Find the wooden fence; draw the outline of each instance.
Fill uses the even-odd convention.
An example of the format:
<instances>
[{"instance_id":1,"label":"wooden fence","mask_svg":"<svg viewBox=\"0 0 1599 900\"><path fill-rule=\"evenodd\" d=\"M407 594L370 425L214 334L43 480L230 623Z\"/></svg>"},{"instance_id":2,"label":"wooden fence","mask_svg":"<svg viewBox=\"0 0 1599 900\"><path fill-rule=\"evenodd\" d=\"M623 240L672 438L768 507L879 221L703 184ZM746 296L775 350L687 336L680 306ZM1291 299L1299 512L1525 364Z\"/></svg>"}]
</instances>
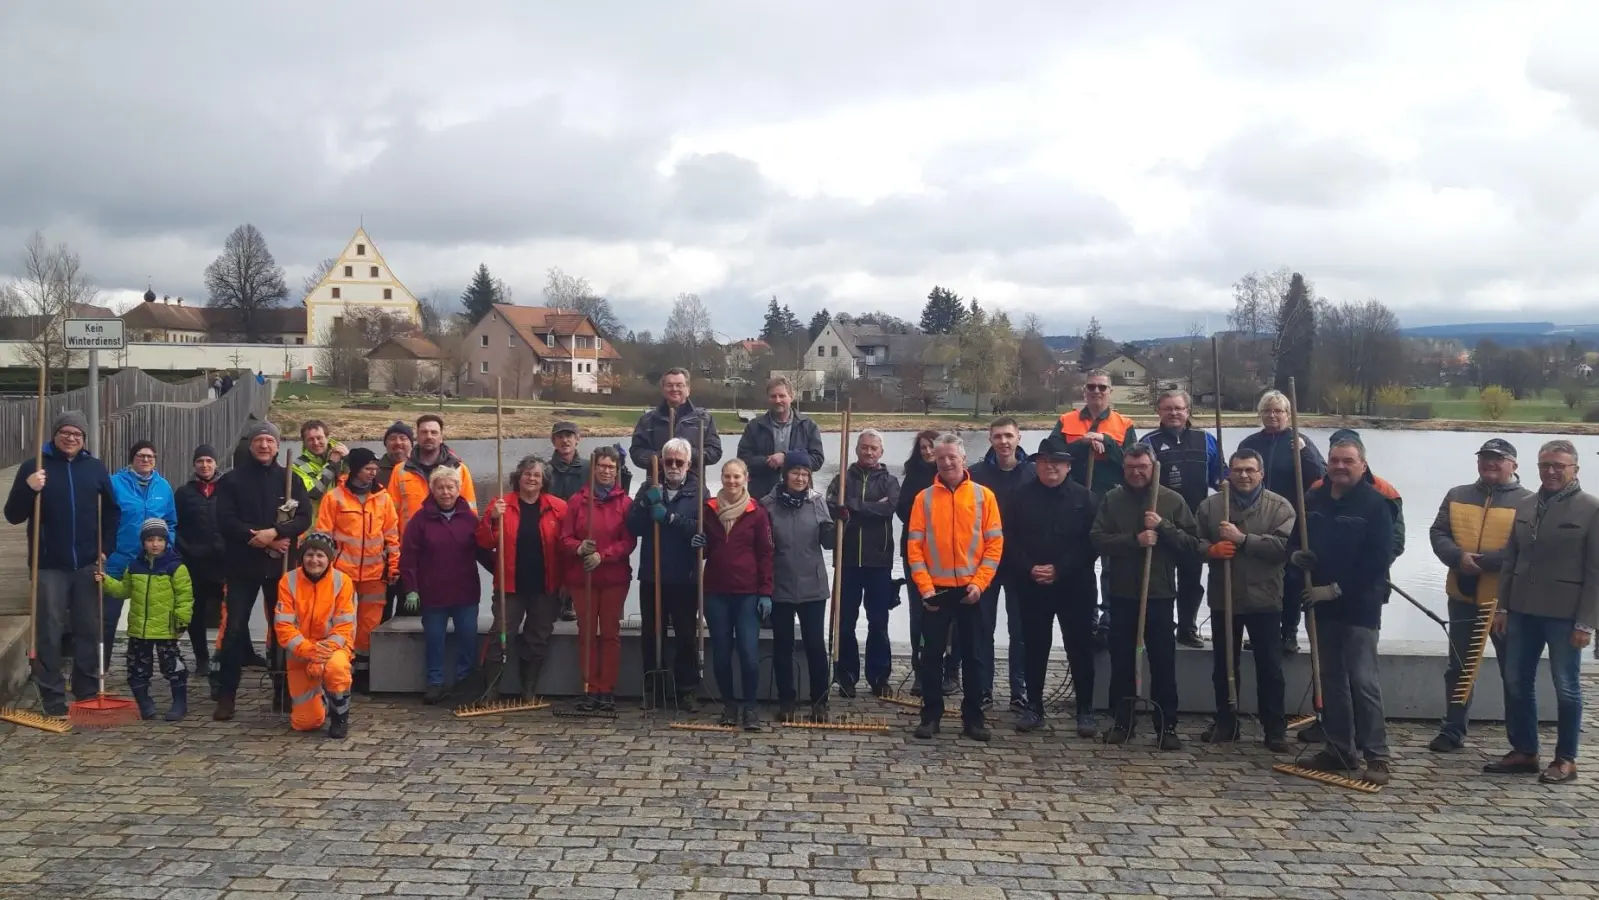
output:
<instances>
[{"instance_id":1,"label":"wooden fence","mask_svg":"<svg viewBox=\"0 0 1599 900\"><path fill-rule=\"evenodd\" d=\"M265 419L271 402L271 385L258 385L252 372L240 373L234 387L217 401L208 401L208 382L202 377L176 383L161 382L136 369L124 369L103 380L100 398L102 420L101 454L112 471L128 462L128 449L139 440L150 440L156 447L159 471L175 486L186 481L192 469L191 453L202 442L216 447L220 468L231 467L233 445L250 419ZM34 455L40 439L36 434L37 398L26 398L0 403L0 467L15 465ZM45 398L46 430L56 416L69 409L87 413L87 387Z\"/></svg>"}]
</instances>

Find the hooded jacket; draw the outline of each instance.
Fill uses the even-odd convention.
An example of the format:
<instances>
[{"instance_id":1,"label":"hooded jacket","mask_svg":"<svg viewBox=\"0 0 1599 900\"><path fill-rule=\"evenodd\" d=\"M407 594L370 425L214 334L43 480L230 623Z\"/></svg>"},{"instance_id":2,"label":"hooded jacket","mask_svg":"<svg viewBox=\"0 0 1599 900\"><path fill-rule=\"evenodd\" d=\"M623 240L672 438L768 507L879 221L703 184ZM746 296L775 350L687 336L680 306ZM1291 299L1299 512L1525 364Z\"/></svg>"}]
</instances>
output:
<instances>
[{"instance_id":1,"label":"hooded jacket","mask_svg":"<svg viewBox=\"0 0 1599 900\"><path fill-rule=\"evenodd\" d=\"M700 511L705 499L692 469L686 475L675 497L669 497L664 484L662 501L670 518L659 526L664 553L661 558L660 581L664 584L695 584L698 580L698 555L689 542L698 531ZM655 575L655 523L651 515L651 507L643 500L650 487L646 483L635 496L626 516L627 529L639 539L641 550L638 581L653 582Z\"/></svg>"},{"instance_id":2,"label":"hooded jacket","mask_svg":"<svg viewBox=\"0 0 1599 900\"><path fill-rule=\"evenodd\" d=\"M580 589L590 582L595 588L625 586L632 580L630 557L637 544L636 538L626 525L626 516L633 503L619 483L614 483L606 497L596 497L593 503L593 528L589 526L589 489L587 485L568 500L560 534L562 561L560 565L569 589ZM602 562L592 573L586 573L576 552L580 545L591 533Z\"/></svg>"},{"instance_id":3,"label":"hooded jacket","mask_svg":"<svg viewBox=\"0 0 1599 900\"><path fill-rule=\"evenodd\" d=\"M1237 615L1265 612L1280 612L1283 607L1284 581L1289 542L1298 521L1290 501L1261 487L1259 497L1252 506L1245 509L1231 491L1226 498L1218 493L1204 499L1196 513L1200 538L1199 552L1206 555L1213 544L1220 541L1219 526L1224 519L1233 523L1246 536L1231 561L1233 611ZM1225 571L1222 561L1211 560L1209 566L1208 597L1211 610L1223 610ZM1224 511L1225 500L1231 501Z\"/></svg>"},{"instance_id":4,"label":"hooded jacket","mask_svg":"<svg viewBox=\"0 0 1599 900\"><path fill-rule=\"evenodd\" d=\"M1310 585L1338 584L1340 597L1315 606L1317 618L1365 628L1380 628L1382 607L1388 596L1387 576L1394 554L1396 525L1391 504L1367 479L1362 479L1341 497L1333 497L1332 484L1319 484L1306 495L1305 506L1309 545L1318 560L1310 575ZM1298 547L1297 530L1289 547Z\"/></svg>"},{"instance_id":5,"label":"hooded jacket","mask_svg":"<svg viewBox=\"0 0 1599 900\"><path fill-rule=\"evenodd\" d=\"M1242 439L1237 448L1254 450L1262 457L1265 489L1285 498L1292 504L1297 502L1297 491L1294 481L1294 459L1292 447L1292 430L1286 429L1278 432L1259 431ZM1304 487L1307 491L1324 476L1326 469L1325 460L1310 438L1305 436L1300 456Z\"/></svg>"},{"instance_id":6,"label":"hooded jacket","mask_svg":"<svg viewBox=\"0 0 1599 900\"><path fill-rule=\"evenodd\" d=\"M1123 598L1136 598L1140 596L1145 548L1138 544L1137 535L1143 531L1143 518L1148 506L1148 494L1122 485L1111 490L1101 500L1091 532L1092 544L1104 560L1109 595ZM1150 574L1148 596L1153 599L1174 599L1177 594L1176 567L1179 562L1199 558L1199 544L1196 520L1181 495L1167 488L1155 486L1158 491L1155 510L1161 517Z\"/></svg>"},{"instance_id":7,"label":"hooded jacket","mask_svg":"<svg viewBox=\"0 0 1599 900\"><path fill-rule=\"evenodd\" d=\"M814 490L808 491L804 502L798 507L789 506L780 495L788 492L780 485L760 501L769 521L773 547L771 596L774 602L787 603L821 602L832 596L824 555L835 547L836 528L822 496Z\"/></svg>"},{"instance_id":8,"label":"hooded jacket","mask_svg":"<svg viewBox=\"0 0 1599 900\"><path fill-rule=\"evenodd\" d=\"M481 593L479 570L479 549L476 538L478 516L464 497L458 498L452 513L448 518L430 496L405 529L400 552L400 577L404 591L418 593L422 609L444 609L478 605Z\"/></svg>"},{"instance_id":9,"label":"hooded jacket","mask_svg":"<svg viewBox=\"0 0 1599 900\"><path fill-rule=\"evenodd\" d=\"M721 460L723 451L712 414L686 399L674 412L663 402L642 414L637 422L628 453L629 459L644 473L650 472L653 460L667 441L674 437L685 439L691 446L691 467L699 471L702 462L697 458L700 421L704 422L704 466L714 465ZM675 431L672 424L675 418Z\"/></svg>"},{"instance_id":10,"label":"hooded jacket","mask_svg":"<svg viewBox=\"0 0 1599 900\"><path fill-rule=\"evenodd\" d=\"M170 544L160 556L153 558L143 552L129 564L120 578L107 575L104 581L104 592L108 596L131 601L127 611L127 634L129 638L149 640L175 640L184 636L193 614L194 598L190 574Z\"/></svg>"},{"instance_id":11,"label":"hooded jacket","mask_svg":"<svg viewBox=\"0 0 1599 900\"><path fill-rule=\"evenodd\" d=\"M1098 556L1089 537L1101 500L1084 486L1068 479L1055 487L1046 486L1035 477L1018 488L1013 497L1013 512L1003 522L1006 537L1001 572L1008 577L1030 580L1033 566L1054 565L1056 572L1055 586L1071 591L1094 591L1094 564Z\"/></svg>"},{"instance_id":12,"label":"hooded jacket","mask_svg":"<svg viewBox=\"0 0 1599 900\"><path fill-rule=\"evenodd\" d=\"M174 496L178 525L175 545L178 553L193 578L209 582L222 581L225 576L222 561L224 543L216 522L216 491L222 476L219 472L208 482L203 482L196 477L177 489Z\"/></svg>"},{"instance_id":13,"label":"hooded jacket","mask_svg":"<svg viewBox=\"0 0 1599 900\"><path fill-rule=\"evenodd\" d=\"M867 568L892 568L894 559L893 519L899 506L901 493L899 482L881 462L870 470L864 470L857 462L845 468L845 506L850 512L844 527L843 562L846 567ZM829 484L825 497L828 502L835 502L838 495L838 475Z\"/></svg>"},{"instance_id":14,"label":"hooded jacket","mask_svg":"<svg viewBox=\"0 0 1599 900\"><path fill-rule=\"evenodd\" d=\"M216 492L216 521L224 542L223 562L230 577L269 579L280 577L282 570L282 558L270 555L267 549L248 546L252 530L275 528L279 536L290 538L290 558L294 553L294 540L309 529L311 521L310 502L303 485L298 478L288 478L289 496L295 504L293 513L283 523L278 521L280 507L285 505L285 468L275 457L264 465L246 452L241 460L236 458L236 465L219 480Z\"/></svg>"},{"instance_id":15,"label":"hooded jacket","mask_svg":"<svg viewBox=\"0 0 1599 900\"><path fill-rule=\"evenodd\" d=\"M538 518L536 523L522 521L521 505L518 492L512 490L501 497L506 504L504 532L505 551L504 572L506 583L503 588L507 594L516 594L520 588L517 579L517 543L521 528L525 525L538 528L543 555L544 569L544 583L533 587L540 592L552 595L563 586L564 567L571 564L570 555L560 550L560 525L567 512L567 502L543 490L538 497ZM497 555L499 538L495 524L490 516L486 515L479 520L476 536L479 547ZM499 576L499 564L496 558L489 568L496 581Z\"/></svg>"},{"instance_id":16,"label":"hooded jacket","mask_svg":"<svg viewBox=\"0 0 1599 900\"><path fill-rule=\"evenodd\" d=\"M95 564L100 543L108 550L114 547L120 521L120 510L105 466L85 449L69 460L51 441L44 448L43 456L46 484L38 494L28 486L27 479L35 470L35 460L29 459L19 465L4 511L6 520L14 526L31 521L36 496L40 498L39 565L40 569L72 571ZM102 512L99 536L95 531L97 495ZM26 529L31 561L33 530Z\"/></svg>"},{"instance_id":17,"label":"hooded jacket","mask_svg":"<svg viewBox=\"0 0 1599 900\"><path fill-rule=\"evenodd\" d=\"M766 497L782 478L781 469L774 469L767 465L767 460L773 453L799 451L809 454L812 472L819 472L825 461L825 453L820 431L815 422L791 407L789 415L789 431L786 445L778 447L776 442L777 424L770 411L756 417L747 423L738 444L737 457L746 463L749 474L748 491L752 497Z\"/></svg>"},{"instance_id":18,"label":"hooded jacket","mask_svg":"<svg viewBox=\"0 0 1599 900\"><path fill-rule=\"evenodd\" d=\"M111 476L111 486L121 513L115 543L107 546L106 573L119 576L125 571L134 558L143 553L139 533L143 522L150 517L166 520L171 541L178 535L178 524L174 493L169 482L157 472L152 472L147 485L140 485L138 477L131 467L125 467Z\"/></svg>"},{"instance_id":19,"label":"hooded jacket","mask_svg":"<svg viewBox=\"0 0 1599 900\"><path fill-rule=\"evenodd\" d=\"M1514 525L1517 505L1534 494L1518 481L1502 484L1488 484L1480 480L1452 489L1447 493L1429 530L1430 541L1434 554L1447 568L1446 593L1453 600L1480 605L1499 596L1499 582L1506 549ZM1459 571L1464 553L1481 554L1478 562L1482 574L1470 575Z\"/></svg>"}]
</instances>

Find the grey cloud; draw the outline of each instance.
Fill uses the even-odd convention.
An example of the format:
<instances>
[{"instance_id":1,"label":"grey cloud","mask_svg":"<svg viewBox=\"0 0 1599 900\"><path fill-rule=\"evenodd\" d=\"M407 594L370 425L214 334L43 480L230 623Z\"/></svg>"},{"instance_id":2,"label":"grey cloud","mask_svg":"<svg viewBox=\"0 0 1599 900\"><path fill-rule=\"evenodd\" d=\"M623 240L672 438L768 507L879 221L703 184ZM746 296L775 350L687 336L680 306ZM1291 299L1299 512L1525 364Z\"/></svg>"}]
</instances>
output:
<instances>
[{"instance_id":1,"label":"grey cloud","mask_svg":"<svg viewBox=\"0 0 1599 900\"><path fill-rule=\"evenodd\" d=\"M1367 193L1381 186L1392 175L1387 164L1347 140L1332 138L1298 138L1286 133L1282 122L1245 131L1215 150L1195 175L1195 181L1263 203L1318 208L1335 208L1359 203Z\"/></svg>"}]
</instances>

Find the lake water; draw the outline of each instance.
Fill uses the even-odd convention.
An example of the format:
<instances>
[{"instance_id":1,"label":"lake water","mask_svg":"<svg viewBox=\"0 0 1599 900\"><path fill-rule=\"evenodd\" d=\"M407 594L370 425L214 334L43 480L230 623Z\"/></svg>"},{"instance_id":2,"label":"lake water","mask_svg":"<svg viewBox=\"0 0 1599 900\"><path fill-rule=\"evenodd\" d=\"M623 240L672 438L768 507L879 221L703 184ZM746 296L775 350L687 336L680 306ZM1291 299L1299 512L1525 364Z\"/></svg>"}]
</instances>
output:
<instances>
[{"instance_id":1,"label":"lake water","mask_svg":"<svg viewBox=\"0 0 1599 900\"><path fill-rule=\"evenodd\" d=\"M1393 582L1441 615L1445 612L1444 582L1445 570L1431 552L1428 531L1445 492L1453 486L1475 480L1475 451L1490 437L1502 436L1483 432L1369 431L1363 433L1372 470L1395 485L1405 500L1406 552L1395 562L1391 574ZM1397 595L1385 610L1383 640L1443 640L1442 629ZM485 487L495 476L494 441L475 440L449 443L471 469L478 483ZM885 461L897 477L910 450L913 433L895 432L885 435ZM531 452L547 457L551 449L548 440L509 440L504 443L504 469L509 472L521 456ZM1534 455L1545 436L1523 434L1507 436L1517 445L1529 486L1535 485ZM838 434L824 435L828 462L813 480L822 489L838 470ZM891 638L897 643L909 643L909 616L903 604L891 616ZM969 457L974 461L987 451L985 432L976 430L965 433ZM1305 429L1305 435L1325 452L1331 430ZM1048 433L1030 430L1023 435L1023 445L1031 451ZM1581 454L1599 449L1599 439L1573 437ZM628 616L638 616L639 599L636 583L625 608ZM1226 447L1232 447L1250 431L1235 428L1224 435ZM595 438L581 441L582 452L619 440ZM1002 603L996 641L1007 643ZM736 448L737 436L724 436L724 450L729 457ZM719 485L719 465L710 467L706 477L712 485ZM490 589L485 579L483 604L487 607ZM869 425L869 416L858 416L856 425ZM634 469L634 488L643 480L638 470ZM366 444L381 452L380 445ZM860 623L864 639L864 615Z\"/></svg>"}]
</instances>

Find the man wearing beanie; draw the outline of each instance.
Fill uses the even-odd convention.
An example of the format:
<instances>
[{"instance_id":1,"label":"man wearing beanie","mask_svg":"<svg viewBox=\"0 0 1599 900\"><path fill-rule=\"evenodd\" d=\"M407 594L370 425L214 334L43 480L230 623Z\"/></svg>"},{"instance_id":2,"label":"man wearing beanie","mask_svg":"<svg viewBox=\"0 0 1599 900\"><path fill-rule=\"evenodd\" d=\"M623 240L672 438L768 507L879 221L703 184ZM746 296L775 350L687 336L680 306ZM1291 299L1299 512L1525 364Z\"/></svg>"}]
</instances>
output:
<instances>
[{"instance_id":1,"label":"man wearing beanie","mask_svg":"<svg viewBox=\"0 0 1599 900\"><path fill-rule=\"evenodd\" d=\"M106 467L84 449L89 425L80 411L66 411L56 417L42 452L42 468L33 457L20 464L4 509L6 521L14 525L28 523L29 548L36 539L38 592L36 607L37 661L33 673L46 716L67 715L66 685L62 669L61 641L70 621L73 638L73 698L86 701L97 695L96 660L101 627L95 578L98 566L97 543L112 546L121 519ZM101 510L98 536L95 529L97 502Z\"/></svg>"},{"instance_id":2,"label":"man wearing beanie","mask_svg":"<svg viewBox=\"0 0 1599 900\"><path fill-rule=\"evenodd\" d=\"M348 735L352 680L351 649L355 634L356 618L353 581L331 565L337 551L334 536L318 531L306 536L302 546L302 563L283 578L275 593L275 638L287 653L287 677L291 699L291 728L303 732L319 730L325 722L329 722L328 737L338 741Z\"/></svg>"},{"instance_id":3,"label":"man wearing beanie","mask_svg":"<svg viewBox=\"0 0 1599 900\"><path fill-rule=\"evenodd\" d=\"M216 526L215 496L219 475L217 452L211 445L202 444L194 449L192 478L174 492L178 525L176 548L190 574L194 596L194 612L189 624L188 635L194 652L196 673L200 678L210 675L210 649L206 631L212 621L220 621L225 574L222 537Z\"/></svg>"},{"instance_id":4,"label":"man wearing beanie","mask_svg":"<svg viewBox=\"0 0 1599 900\"><path fill-rule=\"evenodd\" d=\"M387 589L398 582L398 564L400 544L397 515L391 496L376 485L379 468L378 458L370 449L358 447L351 450L345 460L348 474L324 497L317 514L315 530L332 536L336 546L335 567L354 582L358 617L354 640L354 675L356 689L365 692L368 683L370 634L384 619Z\"/></svg>"},{"instance_id":5,"label":"man wearing beanie","mask_svg":"<svg viewBox=\"0 0 1599 900\"><path fill-rule=\"evenodd\" d=\"M296 538L309 528L311 520L309 497L301 480L287 476L279 457L279 431L272 423L257 420L248 427L244 436L249 450L232 470L222 477L216 491L216 519L224 544L223 560L227 571L227 621L219 661L221 669L214 720L225 721L233 717L242 664L253 654L248 624L258 594L269 604L277 597L278 585ZM274 711L281 711L282 699L275 676ZM275 655L277 648L275 632L269 632L269 643Z\"/></svg>"},{"instance_id":6,"label":"man wearing beanie","mask_svg":"<svg viewBox=\"0 0 1599 900\"><path fill-rule=\"evenodd\" d=\"M392 474L396 467L402 466L413 450L415 443L415 432L409 424L396 420L386 431L383 438L385 452L379 461L379 470L377 483L380 488L386 490L390 482Z\"/></svg>"}]
</instances>

